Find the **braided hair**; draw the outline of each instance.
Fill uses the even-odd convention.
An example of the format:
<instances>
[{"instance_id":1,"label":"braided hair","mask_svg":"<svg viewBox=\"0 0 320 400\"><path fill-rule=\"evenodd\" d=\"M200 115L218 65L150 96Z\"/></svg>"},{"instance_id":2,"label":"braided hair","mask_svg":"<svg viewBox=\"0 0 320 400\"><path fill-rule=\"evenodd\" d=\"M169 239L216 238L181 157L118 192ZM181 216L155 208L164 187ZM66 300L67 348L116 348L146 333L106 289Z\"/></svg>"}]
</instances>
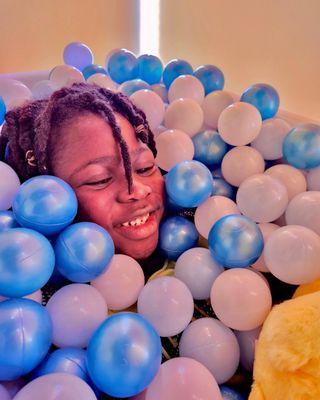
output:
<instances>
[{"instance_id":1,"label":"braided hair","mask_svg":"<svg viewBox=\"0 0 320 400\"><path fill-rule=\"evenodd\" d=\"M54 152L53 137L59 128L76 116L80 115L84 112L90 112L99 116L107 121L111 128L115 140L119 146L128 186L129 194L132 190L132 178L131 161L127 144L122 136L121 131L115 119L115 112L121 114L128 120L135 130L137 137L150 148L154 156L156 156L156 148L153 134L148 124L144 112L133 105L125 95L98 86L94 84L76 83L69 87L65 87L53 93L50 98L42 100L35 100L23 106L7 112L4 125L0 135L0 159L6 158L6 162L14 169L23 181L37 175L52 174L52 156Z\"/></svg>"}]
</instances>

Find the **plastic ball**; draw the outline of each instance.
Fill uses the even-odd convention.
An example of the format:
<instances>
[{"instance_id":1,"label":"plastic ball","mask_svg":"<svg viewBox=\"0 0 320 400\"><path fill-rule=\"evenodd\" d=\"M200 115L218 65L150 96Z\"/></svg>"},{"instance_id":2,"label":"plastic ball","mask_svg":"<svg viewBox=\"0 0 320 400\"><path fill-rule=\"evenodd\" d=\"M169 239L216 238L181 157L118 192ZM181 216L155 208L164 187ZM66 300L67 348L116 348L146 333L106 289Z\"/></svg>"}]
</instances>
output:
<instances>
[{"instance_id":1,"label":"plastic ball","mask_svg":"<svg viewBox=\"0 0 320 400\"><path fill-rule=\"evenodd\" d=\"M170 103L177 99L182 98L189 98L194 100L201 105L204 99L205 94L204 92L204 88L201 82L195 77L191 75L181 75L175 79L170 86L168 92L168 98Z\"/></svg>"},{"instance_id":2,"label":"plastic ball","mask_svg":"<svg viewBox=\"0 0 320 400\"><path fill-rule=\"evenodd\" d=\"M279 164L267 169L265 172L265 174L277 179L286 187L289 201L298 194L306 191L307 187L307 183L305 177L301 171L289 165L283 164Z\"/></svg>"},{"instance_id":3,"label":"plastic ball","mask_svg":"<svg viewBox=\"0 0 320 400\"><path fill-rule=\"evenodd\" d=\"M28 87L21 82L16 80L4 78L5 79L0 79L0 90L1 96L4 102L6 107L6 112L14 108L22 105L28 101L32 100L32 93Z\"/></svg>"},{"instance_id":4,"label":"plastic ball","mask_svg":"<svg viewBox=\"0 0 320 400\"><path fill-rule=\"evenodd\" d=\"M20 185L20 181L15 171L7 164L1 161L0 162L0 211L8 210L12 205L14 199L19 189Z\"/></svg>"},{"instance_id":5,"label":"plastic ball","mask_svg":"<svg viewBox=\"0 0 320 400\"><path fill-rule=\"evenodd\" d=\"M150 89L150 85L142 80L140 79L132 79L134 80L127 81L122 83L118 88L118 90L128 97L139 90L148 89Z\"/></svg>"},{"instance_id":6,"label":"plastic ball","mask_svg":"<svg viewBox=\"0 0 320 400\"><path fill-rule=\"evenodd\" d=\"M25 299L11 299L0 303L0 334L1 338L0 347L0 380L12 380L17 378L30 372L40 363L47 353L51 344L52 332L52 324L49 315L43 306L31 300Z\"/></svg>"},{"instance_id":7,"label":"plastic ball","mask_svg":"<svg viewBox=\"0 0 320 400\"><path fill-rule=\"evenodd\" d=\"M285 121L279 118L273 118L263 121L261 129L258 135L251 144L252 147L259 151L265 160L274 160L282 158L283 154L282 151L282 147L284 139L291 129L290 125Z\"/></svg>"},{"instance_id":8,"label":"plastic ball","mask_svg":"<svg viewBox=\"0 0 320 400\"><path fill-rule=\"evenodd\" d=\"M50 242L42 235L35 231L22 228L14 228L0 233L0 294L9 297L21 297L34 292L46 284L52 274L55 262L55 256Z\"/></svg>"},{"instance_id":9,"label":"plastic ball","mask_svg":"<svg viewBox=\"0 0 320 400\"><path fill-rule=\"evenodd\" d=\"M170 259L175 260L184 252L189 249L193 247L197 244L198 238L198 234L196 229L193 223L183 217L178 216L174 216L168 218L161 223L159 233L159 241L158 246L161 253Z\"/></svg>"},{"instance_id":10,"label":"plastic ball","mask_svg":"<svg viewBox=\"0 0 320 400\"><path fill-rule=\"evenodd\" d=\"M186 284L195 300L204 300L209 298L212 285L214 281L224 270L223 266L213 259L208 249L199 247L195 247L184 252L178 259L175 265L174 273L176 278L177 278Z\"/></svg>"},{"instance_id":11,"label":"plastic ball","mask_svg":"<svg viewBox=\"0 0 320 400\"><path fill-rule=\"evenodd\" d=\"M320 191L320 167L316 167L318 168L314 168L308 171L306 178L307 180L307 186L308 190L313 191Z\"/></svg>"},{"instance_id":12,"label":"plastic ball","mask_svg":"<svg viewBox=\"0 0 320 400\"><path fill-rule=\"evenodd\" d=\"M235 197L235 188L223 179L224 178L213 177L213 185L212 196L223 196L232 199L236 198Z\"/></svg>"},{"instance_id":13,"label":"plastic ball","mask_svg":"<svg viewBox=\"0 0 320 400\"><path fill-rule=\"evenodd\" d=\"M163 77L162 75L163 82L167 88L168 89L174 80L181 75L191 75L193 74L193 70L191 65L186 61L179 59L173 59L166 65L163 72Z\"/></svg>"},{"instance_id":14,"label":"plastic ball","mask_svg":"<svg viewBox=\"0 0 320 400\"><path fill-rule=\"evenodd\" d=\"M189 135L180 130L174 129L172 130L166 130L158 135L155 139L157 151L156 162L159 167L165 171L168 171L177 164L183 161L191 161L194 156L194 145L192 140Z\"/></svg>"},{"instance_id":15,"label":"plastic ball","mask_svg":"<svg viewBox=\"0 0 320 400\"><path fill-rule=\"evenodd\" d=\"M278 229L270 235L265 245L264 254L266 264L271 273L284 282L297 285L308 283L320 278L320 266L319 262L320 252L320 237L313 231L303 226L293 225L288 225Z\"/></svg>"},{"instance_id":16,"label":"plastic ball","mask_svg":"<svg viewBox=\"0 0 320 400\"><path fill-rule=\"evenodd\" d=\"M228 215L223 217L214 224L210 231L208 239L209 244L209 248L213 257L220 263L231 268L240 267L248 267L258 259L262 253L264 244L263 240L263 236L257 224L250 219L242 215Z\"/></svg>"},{"instance_id":17,"label":"plastic ball","mask_svg":"<svg viewBox=\"0 0 320 400\"><path fill-rule=\"evenodd\" d=\"M1 384L0 385L0 399L3 400L11 400L11 397L9 393L5 387Z\"/></svg>"},{"instance_id":18,"label":"plastic ball","mask_svg":"<svg viewBox=\"0 0 320 400\"><path fill-rule=\"evenodd\" d=\"M78 205L76 196L70 185L65 182L61 179L53 176L42 175L31 178L22 184L13 202L13 209L14 215L19 224L24 227L36 230L45 235L53 235L58 233L71 224L76 215Z\"/></svg>"},{"instance_id":19,"label":"plastic ball","mask_svg":"<svg viewBox=\"0 0 320 400\"><path fill-rule=\"evenodd\" d=\"M58 89L64 87L70 87L75 83L83 82L86 80L85 79L81 71L76 68L69 65L59 65L52 69L49 75L49 80L53 82L57 88Z\"/></svg>"},{"instance_id":20,"label":"plastic ball","mask_svg":"<svg viewBox=\"0 0 320 400\"><path fill-rule=\"evenodd\" d=\"M117 84L111 80L111 78L106 75L102 73L96 73L92 75L87 79L87 83L94 84L98 85L99 86L112 91L116 91L117 89Z\"/></svg>"},{"instance_id":21,"label":"plastic ball","mask_svg":"<svg viewBox=\"0 0 320 400\"><path fill-rule=\"evenodd\" d=\"M271 86L267 84L262 83L258 84L255 84L246 89L242 95L240 101L245 102L251 104L257 108L260 112L261 116L263 120L274 117L278 110L280 101L279 96L276 90Z\"/></svg>"},{"instance_id":22,"label":"plastic ball","mask_svg":"<svg viewBox=\"0 0 320 400\"><path fill-rule=\"evenodd\" d=\"M152 325L160 336L164 337L168 337L176 335L182 332L190 322L193 316L194 306L192 294L184 282L174 277L164 276L152 280L147 283L140 293L138 300L137 307L138 313L144 316Z\"/></svg>"},{"instance_id":23,"label":"plastic ball","mask_svg":"<svg viewBox=\"0 0 320 400\"><path fill-rule=\"evenodd\" d=\"M91 282L91 285L97 289L104 298L107 304L109 309L116 310L122 310L131 306L136 302L145 282L144 274L142 269L138 262L131 257L123 254L117 254L113 256L107 271Z\"/></svg>"},{"instance_id":24,"label":"plastic ball","mask_svg":"<svg viewBox=\"0 0 320 400\"><path fill-rule=\"evenodd\" d=\"M162 364L158 373L146 391L146 400L191 400L195 399L208 400L221 400L221 396L219 388L214 378L208 369L203 365L197 361L190 358L182 357L174 358Z\"/></svg>"},{"instance_id":25,"label":"plastic ball","mask_svg":"<svg viewBox=\"0 0 320 400\"><path fill-rule=\"evenodd\" d=\"M211 290L211 303L213 310L221 322L233 329L242 331L254 329L260 326L264 321L270 312L272 304L272 300L270 290L265 280L256 273L250 270L241 268L235 268L223 272L215 281Z\"/></svg>"},{"instance_id":26,"label":"plastic ball","mask_svg":"<svg viewBox=\"0 0 320 400\"><path fill-rule=\"evenodd\" d=\"M6 230L19 227L19 225L14 217L13 212L11 211L0 211L0 232L2 232Z\"/></svg>"},{"instance_id":27,"label":"plastic ball","mask_svg":"<svg viewBox=\"0 0 320 400\"><path fill-rule=\"evenodd\" d=\"M212 194L213 180L212 175L207 167L201 163L193 160L194 161L183 161L173 167L166 176L166 189L168 194L175 203L183 207L197 207L207 199Z\"/></svg>"},{"instance_id":28,"label":"plastic ball","mask_svg":"<svg viewBox=\"0 0 320 400\"><path fill-rule=\"evenodd\" d=\"M259 226L259 227L263 236L264 244L266 243L271 233L278 229L279 229L279 225L277 225L273 223L262 223L257 225ZM258 271L263 272L269 272L269 271L266 265L264 257L264 249L262 253L256 262L252 264L252 268L253 268Z\"/></svg>"},{"instance_id":29,"label":"plastic ball","mask_svg":"<svg viewBox=\"0 0 320 400\"><path fill-rule=\"evenodd\" d=\"M302 124L291 130L284 140L283 145L283 154L288 163L299 169L311 169L320 166L320 126L313 124Z\"/></svg>"},{"instance_id":30,"label":"plastic ball","mask_svg":"<svg viewBox=\"0 0 320 400\"><path fill-rule=\"evenodd\" d=\"M98 388L109 395L122 398L135 395L141 392L148 386L155 376L161 364L161 342L159 337L152 325L144 318L140 315L133 313L126 313L122 312L114 315L105 320L95 332L90 341L87 351L87 367L91 378Z\"/></svg>"},{"instance_id":31,"label":"plastic ball","mask_svg":"<svg viewBox=\"0 0 320 400\"><path fill-rule=\"evenodd\" d=\"M217 130L218 126L218 120L222 111L230 105L234 103L234 99L230 93L225 91L218 90L206 95L206 96L202 104L202 108L204 113L204 123L213 129Z\"/></svg>"},{"instance_id":32,"label":"plastic ball","mask_svg":"<svg viewBox=\"0 0 320 400\"><path fill-rule=\"evenodd\" d=\"M200 131L203 123L203 112L199 104L192 99L186 98L184 99L178 99L172 102L167 108L165 112L164 119L164 125L169 129L178 129L183 131L187 133L191 137Z\"/></svg>"},{"instance_id":33,"label":"plastic ball","mask_svg":"<svg viewBox=\"0 0 320 400\"><path fill-rule=\"evenodd\" d=\"M213 196L210 197L196 209L195 215L194 217L195 225L198 231L203 237L207 239L210 231L212 227L218 220L224 216L234 214L241 214L235 202L228 198L221 196Z\"/></svg>"},{"instance_id":34,"label":"plastic ball","mask_svg":"<svg viewBox=\"0 0 320 400\"><path fill-rule=\"evenodd\" d=\"M194 146L195 150L194 159L201 162L207 166L211 166L215 164L219 164L228 150L228 146L221 138L218 132L211 130L206 130L195 135L192 139Z\"/></svg>"},{"instance_id":35,"label":"plastic ball","mask_svg":"<svg viewBox=\"0 0 320 400\"><path fill-rule=\"evenodd\" d=\"M259 134L262 124L261 116L258 110L251 104L240 102L236 102L224 109L221 113L218 120L218 130L223 140L227 143L234 146L241 146L246 145L253 141Z\"/></svg>"},{"instance_id":36,"label":"plastic ball","mask_svg":"<svg viewBox=\"0 0 320 400\"><path fill-rule=\"evenodd\" d=\"M179 353L180 357L188 357L196 360L206 367L211 372L218 384L224 383L232 377L236 371L239 364L240 356L240 351L238 342L233 332L219 321L213 318L201 318L191 323L182 334L179 345Z\"/></svg>"},{"instance_id":37,"label":"plastic ball","mask_svg":"<svg viewBox=\"0 0 320 400\"><path fill-rule=\"evenodd\" d=\"M4 123L6 111L6 107L3 99L0 95L0 125L2 125Z\"/></svg>"},{"instance_id":38,"label":"plastic ball","mask_svg":"<svg viewBox=\"0 0 320 400\"><path fill-rule=\"evenodd\" d=\"M240 362L243 367L247 370L251 372L253 368L255 353L255 346L261 331L262 326L252 330L246 331L236 331L234 332L237 338L240 348Z\"/></svg>"},{"instance_id":39,"label":"plastic ball","mask_svg":"<svg viewBox=\"0 0 320 400\"><path fill-rule=\"evenodd\" d=\"M107 316L107 306L103 297L95 288L85 284L71 284L61 288L51 297L46 306L47 310L51 317L53 326L53 334L52 343L58 347L86 347L93 333L104 320Z\"/></svg>"},{"instance_id":40,"label":"plastic ball","mask_svg":"<svg viewBox=\"0 0 320 400\"><path fill-rule=\"evenodd\" d=\"M18 393L14 399L17 400L33 400L56 399L98 400L89 385L77 376L67 373L54 373L42 376L30 382L25 386Z\"/></svg>"},{"instance_id":41,"label":"plastic ball","mask_svg":"<svg viewBox=\"0 0 320 400\"><path fill-rule=\"evenodd\" d=\"M155 84L151 86L151 89L157 94L158 94L165 104L169 102L168 97L168 92L164 84L158 83L160 84Z\"/></svg>"},{"instance_id":42,"label":"plastic ball","mask_svg":"<svg viewBox=\"0 0 320 400\"><path fill-rule=\"evenodd\" d=\"M112 54L109 59L107 65L107 69L110 76L112 80L120 84L126 81L134 79L138 77L138 64L136 56L131 52L125 49L119 49Z\"/></svg>"},{"instance_id":43,"label":"plastic ball","mask_svg":"<svg viewBox=\"0 0 320 400\"><path fill-rule=\"evenodd\" d=\"M257 174L251 176L241 183L237 193L237 204L241 212L256 222L269 222L274 221L284 213L288 203L288 193L286 188L281 181L266 174Z\"/></svg>"},{"instance_id":44,"label":"plastic ball","mask_svg":"<svg viewBox=\"0 0 320 400\"><path fill-rule=\"evenodd\" d=\"M155 129L157 127L162 123L165 113L165 107L163 102L161 98L156 93L151 90L146 89L142 89L137 91L130 96L130 99L136 107L140 108L145 114L151 130Z\"/></svg>"},{"instance_id":45,"label":"plastic ball","mask_svg":"<svg viewBox=\"0 0 320 400\"><path fill-rule=\"evenodd\" d=\"M54 91L58 89L58 88L55 84L55 83L49 80L44 80L37 82L33 87L32 85L32 90L33 98L36 100L45 99L51 96L51 95Z\"/></svg>"},{"instance_id":46,"label":"plastic ball","mask_svg":"<svg viewBox=\"0 0 320 400\"><path fill-rule=\"evenodd\" d=\"M222 173L225 180L229 183L234 186L239 187L244 180L249 177L255 174L259 174L264 172L265 167L265 163L263 157L258 151L253 148L249 146L241 146L233 148L227 152L223 158L221 166Z\"/></svg>"},{"instance_id":47,"label":"plastic ball","mask_svg":"<svg viewBox=\"0 0 320 400\"><path fill-rule=\"evenodd\" d=\"M107 71L102 66L95 64L90 64L92 65L87 65L83 70L82 68L82 73L84 77L86 80L91 76L97 73L101 73L107 75Z\"/></svg>"},{"instance_id":48,"label":"plastic ball","mask_svg":"<svg viewBox=\"0 0 320 400\"><path fill-rule=\"evenodd\" d=\"M28 295L22 297L24 298L32 300L42 305L42 293L41 289L38 289L38 290ZM10 299L10 298L2 296L0 296L0 302Z\"/></svg>"},{"instance_id":49,"label":"plastic ball","mask_svg":"<svg viewBox=\"0 0 320 400\"><path fill-rule=\"evenodd\" d=\"M229 387L224 385L223 384L220 388L222 399L223 400L245 400L245 397L240 394L240 393Z\"/></svg>"},{"instance_id":50,"label":"plastic ball","mask_svg":"<svg viewBox=\"0 0 320 400\"><path fill-rule=\"evenodd\" d=\"M88 282L94 279L104 272L108 267L111 260L114 254L114 244L110 235L105 229L95 223L85 222L81 222L72 225L65 229L59 236L54 247L56 258L56 266L61 274L71 281L83 283Z\"/></svg>"},{"instance_id":51,"label":"plastic ball","mask_svg":"<svg viewBox=\"0 0 320 400\"><path fill-rule=\"evenodd\" d=\"M212 92L218 90L222 90L224 86L224 82L225 82L223 73L220 69L215 66L211 65L204 65L199 67L194 71L193 75L197 77L200 80L204 87L205 91L205 95L207 95Z\"/></svg>"},{"instance_id":52,"label":"plastic ball","mask_svg":"<svg viewBox=\"0 0 320 400\"><path fill-rule=\"evenodd\" d=\"M72 42L67 45L64 49L63 54L63 59L65 63L72 66L77 68L78 70L82 70L86 67L93 64L93 56L92 52L88 46L83 43L79 42Z\"/></svg>"},{"instance_id":53,"label":"plastic ball","mask_svg":"<svg viewBox=\"0 0 320 400\"><path fill-rule=\"evenodd\" d=\"M159 83L161 79L163 71L163 66L161 61L157 56L146 54L140 55L137 60L138 62L138 77L151 85Z\"/></svg>"}]
</instances>

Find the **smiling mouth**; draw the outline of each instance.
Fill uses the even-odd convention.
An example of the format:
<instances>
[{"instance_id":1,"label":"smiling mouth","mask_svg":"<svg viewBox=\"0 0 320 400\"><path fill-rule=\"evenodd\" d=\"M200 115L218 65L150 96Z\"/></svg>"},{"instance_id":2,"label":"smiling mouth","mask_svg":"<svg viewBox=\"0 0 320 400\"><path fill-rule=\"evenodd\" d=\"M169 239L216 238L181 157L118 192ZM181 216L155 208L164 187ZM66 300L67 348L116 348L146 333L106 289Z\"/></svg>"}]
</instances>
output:
<instances>
[{"instance_id":1,"label":"smiling mouth","mask_svg":"<svg viewBox=\"0 0 320 400\"><path fill-rule=\"evenodd\" d=\"M150 216L151 213L147 213L144 215L142 215L133 220L122 223L121 226L127 227L131 226L132 227L144 225L148 220Z\"/></svg>"}]
</instances>

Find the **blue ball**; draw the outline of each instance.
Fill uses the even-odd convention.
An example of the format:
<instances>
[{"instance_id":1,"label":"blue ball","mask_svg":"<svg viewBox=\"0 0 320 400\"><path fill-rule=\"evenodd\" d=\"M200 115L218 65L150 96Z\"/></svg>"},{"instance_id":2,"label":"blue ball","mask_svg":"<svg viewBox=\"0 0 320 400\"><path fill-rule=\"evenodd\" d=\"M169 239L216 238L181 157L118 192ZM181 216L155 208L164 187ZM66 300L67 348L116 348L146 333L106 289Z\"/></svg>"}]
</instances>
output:
<instances>
[{"instance_id":1,"label":"blue ball","mask_svg":"<svg viewBox=\"0 0 320 400\"><path fill-rule=\"evenodd\" d=\"M63 53L63 57L65 64L67 64L75 67L81 71L82 70L89 65L93 64L93 56L92 52L89 47L82 43L78 42L72 42L66 46Z\"/></svg>"},{"instance_id":2,"label":"blue ball","mask_svg":"<svg viewBox=\"0 0 320 400\"><path fill-rule=\"evenodd\" d=\"M211 195L213 187L213 180L210 170L203 164L195 160L191 161L184 161L177 164L168 172L165 182L167 193L176 204L182 207L191 208L196 207L205 201Z\"/></svg>"},{"instance_id":3,"label":"blue ball","mask_svg":"<svg viewBox=\"0 0 320 400\"><path fill-rule=\"evenodd\" d=\"M29 229L21 228L15 228L0 233L0 295L8 297L22 297L32 293L43 287L48 281L53 271L55 263L55 259L54 252L50 243L44 236L37 232Z\"/></svg>"},{"instance_id":4,"label":"blue ball","mask_svg":"<svg viewBox=\"0 0 320 400\"><path fill-rule=\"evenodd\" d=\"M164 67L162 80L168 90L171 84L175 79L181 75L191 75L193 74L193 70L191 65L186 61L178 59L173 59Z\"/></svg>"},{"instance_id":5,"label":"blue ball","mask_svg":"<svg viewBox=\"0 0 320 400\"><path fill-rule=\"evenodd\" d=\"M2 232L6 230L14 228L19 227L19 225L15 219L12 211L0 211L0 232Z\"/></svg>"},{"instance_id":6,"label":"blue ball","mask_svg":"<svg viewBox=\"0 0 320 400\"><path fill-rule=\"evenodd\" d=\"M212 196L222 196L227 197L231 199L234 199L236 195L236 189L222 178L217 177L213 177L213 185Z\"/></svg>"},{"instance_id":7,"label":"blue ball","mask_svg":"<svg viewBox=\"0 0 320 400\"><path fill-rule=\"evenodd\" d=\"M229 147L222 139L218 132L214 130L208 130L201 132L192 137L192 140L195 148L194 159L201 162L207 166L212 166L221 162Z\"/></svg>"},{"instance_id":8,"label":"blue ball","mask_svg":"<svg viewBox=\"0 0 320 400\"><path fill-rule=\"evenodd\" d=\"M34 177L28 180L21 185L13 203L13 210L15 218L21 226L35 230L45 235L53 235L58 233L71 224L77 213L77 199L75 194L70 185L69 185L61 179L53 176L43 175Z\"/></svg>"},{"instance_id":9,"label":"blue ball","mask_svg":"<svg viewBox=\"0 0 320 400\"><path fill-rule=\"evenodd\" d=\"M220 385L220 389L222 397L223 400L245 400L245 397L238 392L233 389L230 388L230 387L222 385L221 387Z\"/></svg>"},{"instance_id":10,"label":"blue ball","mask_svg":"<svg viewBox=\"0 0 320 400\"><path fill-rule=\"evenodd\" d=\"M5 119L4 119L6 112L6 107L3 99L0 95L0 125L2 125L3 124Z\"/></svg>"},{"instance_id":11,"label":"blue ball","mask_svg":"<svg viewBox=\"0 0 320 400\"><path fill-rule=\"evenodd\" d=\"M82 73L84 77L86 80L91 76L97 73L101 73L107 75L107 71L101 66L96 64L92 64L87 66L82 70Z\"/></svg>"},{"instance_id":12,"label":"blue ball","mask_svg":"<svg viewBox=\"0 0 320 400\"><path fill-rule=\"evenodd\" d=\"M151 90L150 85L142 80L140 79L133 79L135 80L127 81L125 82L120 85L118 89L121 92L125 95L129 97L130 96L137 91L140 90L146 89Z\"/></svg>"},{"instance_id":13,"label":"blue ball","mask_svg":"<svg viewBox=\"0 0 320 400\"><path fill-rule=\"evenodd\" d=\"M169 217L162 222L159 229L159 241L158 246L161 253L168 258L172 260L177 260L180 255L187 250L196 246L197 245L199 236L195 226L192 222L185 218L180 216L173 216Z\"/></svg>"},{"instance_id":14,"label":"blue ball","mask_svg":"<svg viewBox=\"0 0 320 400\"><path fill-rule=\"evenodd\" d=\"M302 124L291 130L285 138L283 144L283 154L288 163L297 168L302 169L311 169L320 166L320 126L313 124Z\"/></svg>"},{"instance_id":15,"label":"blue ball","mask_svg":"<svg viewBox=\"0 0 320 400\"><path fill-rule=\"evenodd\" d=\"M241 96L240 101L249 103L256 107L259 111L263 120L274 117L278 111L279 105L279 96L276 90L270 85L261 83L262 84L255 84L246 89Z\"/></svg>"},{"instance_id":16,"label":"blue ball","mask_svg":"<svg viewBox=\"0 0 320 400\"><path fill-rule=\"evenodd\" d=\"M231 268L247 267L253 264L260 256L263 250L264 244L263 236L259 227L256 223L247 217L242 215L238 215L234 214L223 217L214 224L209 233L208 241L210 251L215 260L224 266Z\"/></svg>"},{"instance_id":17,"label":"blue ball","mask_svg":"<svg viewBox=\"0 0 320 400\"><path fill-rule=\"evenodd\" d=\"M144 54L138 57L138 77L149 84L152 85L160 82L162 76L163 70L163 66L161 60L157 57L153 55Z\"/></svg>"},{"instance_id":18,"label":"blue ball","mask_svg":"<svg viewBox=\"0 0 320 400\"><path fill-rule=\"evenodd\" d=\"M47 353L50 347L52 338L52 323L49 315L45 308L36 302L28 299L11 299L0 303L0 380L14 380L32 371L43 359Z\"/></svg>"},{"instance_id":19,"label":"blue ball","mask_svg":"<svg viewBox=\"0 0 320 400\"><path fill-rule=\"evenodd\" d=\"M145 318L138 314L126 312L122 312L113 315L105 320L95 332L90 340L87 351L87 367L91 378L99 389L111 396L123 398L136 395L141 392L148 386L155 376L161 364L161 342L159 336L153 327Z\"/></svg>"},{"instance_id":20,"label":"blue ball","mask_svg":"<svg viewBox=\"0 0 320 400\"><path fill-rule=\"evenodd\" d=\"M199 79L202 83L205 89L205 95L206 95L216 90L221 90L223 89L225 80L224 79L224 75L222 71L218 68L212 65L205 65L198 67L194 72L194 76Z\"/></svg>"},{"instance_id":21,"label":"blue ball","mask_svg":"<svg viewBox=\"0 0 320 400\"><path fill-rule=\"evenodd\" d=\"M138 77L138 64L136 56L131 52L125 49L122 49L117 51L112 54L108 61L107 70L112 80L120 84L126 81L134 79Z\"/></svg>"},{"instance_id":22,"label":"blue ball","mask_svg":"<svg viewBox=\"0 0 320 400\"><path fill-rule=\"evenodd\" d=\"M54 249L56 257L56 265L60 273L72 282L83 283L91 281L104 272L108 267L115 250L113 240L107 231L97 224L88 222L81 222L72 225L65 229L58 237L55 244Z\"/></svg>"}]
</instances>

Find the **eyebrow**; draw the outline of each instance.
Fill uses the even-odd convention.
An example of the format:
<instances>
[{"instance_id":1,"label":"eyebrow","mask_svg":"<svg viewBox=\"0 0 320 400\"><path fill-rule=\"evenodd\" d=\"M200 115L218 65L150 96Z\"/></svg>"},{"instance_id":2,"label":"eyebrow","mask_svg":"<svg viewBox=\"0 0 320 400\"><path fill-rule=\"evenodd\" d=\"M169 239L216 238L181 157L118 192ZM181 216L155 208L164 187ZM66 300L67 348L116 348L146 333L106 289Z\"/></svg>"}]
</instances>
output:
<instances>
[{"instance_id":1,"label":"eyebrow","mask_svg":"<svg viewBox=\"0 0 320 400\"><path fill-rule=\"evenodd\" d=\"M71 177L73 176L90 165L95 164L101 164L107 162L114 162L118 160L117 156L110 155L108 156L102 156L95 159L91 160L86 163L82 165L81 165L74 170L70 176ZM131 158L137 156L142 153L149 150L145 147L139 147L139 148L133 151L130 155Z\"/></svg>"}]
</instances>

